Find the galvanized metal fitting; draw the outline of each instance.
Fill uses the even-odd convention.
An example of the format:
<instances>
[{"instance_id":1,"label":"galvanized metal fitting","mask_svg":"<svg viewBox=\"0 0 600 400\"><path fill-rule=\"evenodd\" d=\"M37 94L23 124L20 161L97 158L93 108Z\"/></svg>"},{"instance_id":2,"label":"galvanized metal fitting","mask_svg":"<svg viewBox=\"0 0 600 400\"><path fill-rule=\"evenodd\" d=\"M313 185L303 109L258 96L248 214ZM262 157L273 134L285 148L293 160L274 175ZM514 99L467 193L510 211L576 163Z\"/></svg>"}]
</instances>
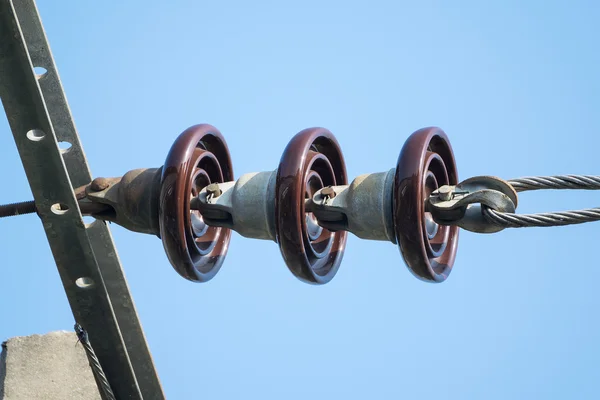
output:
<instances>
[{"instance_id":1,"label":"galvanized metal fitting","mask_svg":"<svg viewBox=\"0 0 600 400\"><path fill-rule=\"evenodd\" d=\"M445 201L450 201L453 197L454 191L454 187L449 185L445 185L441 187L436 191L441 199Z\"/></svg>"},{"instance_id":2,"label":"galvanized metal fitting","mask_svg":"<svg viewBox=\"0 0 600 400\"><path fill-rule=\"evenodd\" d=\"M208 225L229 228L234 230L244 237L276 241L275 218L275 187L277 170L269 172L262 172L243 174L235 182L215 183L211 184L201 190L197 197L191 203L190 207L199 210L204 220Z\"/></svg>"},{"instance_id":3,"label":"galvanized metal fitting","mask_svg":"<svg viewBox=\"0 0 600 400\"><path fill-rule=\"evenodd\" d=\"M515 213L518 201L518 197L514 188L506 181L499 178L488 176L480 176L468 179L456 185L445 185L434 191L427 200L426 209L432 216L435 222L441 225L454 225L469 231L479 233L495 233L505 228L493 223L486 218L482 211L482 207L488 207L496 211L507 213Z\"/></svg>"},{"instance_id":4,"label":"galvanized metal fitting","mask_svg":"<svg viewBox=\"0 0 600 400\"><path fill-rule=\"evenodd\" d=\"M393 192L395 168L385 172L360 175L352 181L349 185L326 187L316 192L307 202L305 207L315 215L320 225L332 231L349 231L361 239L387 241L396 242L393 221Z\"/></svg>"},{"instance_id":5,"label":"galvanized metal fitting","mask_svg":"<svg viewBox=\"0 0 600 400\"><path fill-rule=\"evenodd\" d=\"M325 197L325 198L329 198L331 199L335 197L336 196L336 192L334 188L331 186L329 186L322 189L321 190L321 195Z\"/></svg>"},{"instance_id":6,"label":"galvanized metal fitting","mask_svg":"<svg viewBox=\"0 0 600 400\"><path fill-rule=\"evenodd\" d=\"M206 191L208 195L215 197L219 197L222 193L222 191L219 187L219 184L217 183L211 183L206 187Z\"/></svg>"}]
</instances>

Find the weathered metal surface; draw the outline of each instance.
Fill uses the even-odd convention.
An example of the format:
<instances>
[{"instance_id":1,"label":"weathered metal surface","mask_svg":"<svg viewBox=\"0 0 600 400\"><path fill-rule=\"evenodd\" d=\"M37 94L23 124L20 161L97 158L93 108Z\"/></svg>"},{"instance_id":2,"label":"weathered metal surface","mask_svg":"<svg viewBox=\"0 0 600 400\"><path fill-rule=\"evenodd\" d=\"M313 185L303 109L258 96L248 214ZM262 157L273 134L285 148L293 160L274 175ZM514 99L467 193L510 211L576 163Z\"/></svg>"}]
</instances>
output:
<instances>
[{"instance_id":1,"label":"weathered metal surface","mask_svg":"<svg viewBox=\"0 0 600 400\"><path fill-rule=\"evenodd\" d=\"M203 189L197 197L197 208L204 217L205 222L211 226L219 226L231 228L244 237L249 238L275 241L275 187L276 171L243 174L234 182L227 182L218 184L218 196L209 193L208 189Z\"/></svg>"},{"instance_id":2,"label":"weathered metal surface","mask_svg":"<svg viewBox=\"0 0 600 400\"><path fill-rule=\"evenodd\" d=\"M435 222L441 225L455 225L472 232L481 233L495 233L504 229L486 218L483 212L482 205L503 213L514 213L516 209L518 198L516 191L509 183L499 178L487 176L481 176L468 179L456 185L448 185L442 186L437 190L433 191L427 200L426 208L431 214Z\"/></svg>"},{"instance_id":3,"label":"weathered metal surface","mask_svg":"<svg viewBox=\"0 0 600 400\"><path fill-rule=\"evenodd\" d=\"M35 201L26 201L24 202L12 203L0 205L0 218L34 213L36 212Z\"/></svg>"},{"instance_id":4,"label":"weathered metal surface","mask_svg":"<svg viewBox=\"0 0 600 400\"><path fill-rule=\"evenodd\" d=\"M108 206L100 203L95 203L86 198L85 191L88 186L82 186L74 190L80 211L84 215L91 215L101 213L107 211ZM34 201L26 201L24 202L0 205L0 218L28 214L37 213L37 209Z\"/></svg>"},{"instance_id":5,"label":"weathered metal surface","mask_svg":"<svg viewBox=\"0 0 600 400\"><path fill-rule=\"evenodd\" d=\"M327 187L315 193L306 205L316 216L320 225L334 231L345 230L352 233L361 239L396 242L393 225L392 202L392 193L395 170L392 169L386 172L359 175L348 185Z\"/></svg>"},{"instance_id":6,"label":"weathered metal surface","mask_svg":"<svg viewBox=\"0 0 600 400\"><path fill-rule=\"evenodd\" d=\"M120 178L97 178L87 187L86 198L92 202L105 205L105 209L98 213L93 213L92 216L102 220L113 222L129 230L140 233L159 235L159 199L162 168L151 168L147 169L137 169L129 171Z\"/></svg>"},{"instance_id":7,"label":"weathered metal surface","mask_svg":"<svg viewBox=\"0 0 600 400\"><path fill-rule=\"evenodd\" d=\"M97 221L86 227L83 223L77 199L73 189L90 183L91 177L41 23L34 1L30 0L14 1L0 0L0 94L8 119L35 201L35 206L43 224L75 319L89 332L90 340L107 375L118 397L130 399L163 399L164 395L136 313L110 233L104 223ZM58 141L70 143L68 150L60 150ZM40 76L34 72L34 67L43 67L46 72Z\"/></svg>"},{"instance_id":8,"label":"weathered metal surface","mask_svg":"<svg viewBox=\"0 0 600 400\"><path fill-rule=\"evenodd\" d=\"M393 204L395 233L400 250L409 269L417 278L430 282L442 282L449 276L455 259L458 244L459 226L440 226L435 223L430 213L425 210L426 201L432 192L445 185L456 185L459 180L452 148L446 135L440 128L431 127L418 130L407 139L398 158L394 183L394 200Z\"/></svg>"}]
</instances>

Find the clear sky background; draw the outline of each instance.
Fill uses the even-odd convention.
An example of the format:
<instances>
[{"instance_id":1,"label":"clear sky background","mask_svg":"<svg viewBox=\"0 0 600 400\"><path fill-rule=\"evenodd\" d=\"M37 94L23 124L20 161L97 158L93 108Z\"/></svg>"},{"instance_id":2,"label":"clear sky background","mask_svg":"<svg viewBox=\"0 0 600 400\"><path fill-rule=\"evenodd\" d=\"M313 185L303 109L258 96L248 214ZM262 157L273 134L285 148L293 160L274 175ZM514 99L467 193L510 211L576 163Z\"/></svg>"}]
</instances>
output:
<instances>
[{"instance_id":1,"label":"clear sky background","mask_svg":"<svg viewBox=\"0 0 600 400\"><path fill-rule=\"evenodd\" d=\"M600 3L592 1L299 1L113 1L95 2L38 0L38 5L93 176L119 176L130 169L161 166L176 135L192 124L208 122L221 129L229 145L236 174L275 169L290 137L304 128L323 125L336 135L345 153L349 177L393 168L405 139L418 128L435 125L445 129L453 145L461 179L486 173L506 178L567 173L599 174L600 41ZM110 226L168 399L598 399L600 390L597 252L600 223L572 227L508 230L488 236L462 232L455 267L447 282L435 285L418 281L409 273L395 244L349 238L341 270L329 284L317 287L299 282L286 268L275 243L244 239L235 233L222 271L208 284L194 284L181 278L168 263L159 239ZM35 215L1 220L0 338L72 329L73 319L41 225ZM31 193L6 120L0 120L0 168L3 172L2 202L30 200ZM600 195L592 192L547 192L521 194L519 212L549 211L600 206Z\"/></svg>"}]
</instances>

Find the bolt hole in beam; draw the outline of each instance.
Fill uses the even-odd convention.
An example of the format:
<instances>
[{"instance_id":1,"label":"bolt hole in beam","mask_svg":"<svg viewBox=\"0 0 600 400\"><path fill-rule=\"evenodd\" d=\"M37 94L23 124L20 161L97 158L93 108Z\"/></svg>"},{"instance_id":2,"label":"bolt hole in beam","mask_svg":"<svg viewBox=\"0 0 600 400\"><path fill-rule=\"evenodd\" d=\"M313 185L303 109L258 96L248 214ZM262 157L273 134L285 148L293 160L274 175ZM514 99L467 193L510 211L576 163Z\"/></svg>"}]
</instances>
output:
<instances>
[{"instance_id":1,"label":"bolt hole in beam","mask_svg":"<svg viewBox=\"0 0 600 400\"><path fill-rule=\"evenodd\" d=\"M65 214L69 209L70 208L66 205L61 203L56 203L51 206L51 210L54 214L61 215Z\"/></svg>"},{"instance_id":2,"label":"bolt hole in beam","mask_svg":"<svg viewBox=\"0 0 600 400\"><path fill-rule=\"evenodd\" d=\"M43 77L47 74L47 69L43 67L37 66L33 68L36 75L37 79L41 79Z\"/></svg>"},{"instance_id":3,"label":"bolt hole in beam","mask_svg":"<svg viewBox=\"0 0 600 400\"><path fill-rule=\"evenodd\" d=\"M61 154L65 154L70 151L70 150L72 146L71 142L63 141L58 142L58 143Z\"/></svg>"},{"instance_id":4,"label":"bolt hole in beam","mask_svg":"<svg viewBox=\"0 0 600 400\"><path fill-rule=\"evenodd\" d=\"M45 136L45 134L42 130L36 129L32 129L26 133L27 138L32 141L38 141L42 140Z\"/></svg>"},{"instance_id":5,"label":"bolt hole in beam","mask_svg":"<svg viewBox=\"0 0 600 400\"><path fill-rule=\"evenodd\" d=\"M95 284L93 280L89 277L79 277L75 282L76 285L81 289L88 289L92 288Z\"/></svg>"}]
</instances>

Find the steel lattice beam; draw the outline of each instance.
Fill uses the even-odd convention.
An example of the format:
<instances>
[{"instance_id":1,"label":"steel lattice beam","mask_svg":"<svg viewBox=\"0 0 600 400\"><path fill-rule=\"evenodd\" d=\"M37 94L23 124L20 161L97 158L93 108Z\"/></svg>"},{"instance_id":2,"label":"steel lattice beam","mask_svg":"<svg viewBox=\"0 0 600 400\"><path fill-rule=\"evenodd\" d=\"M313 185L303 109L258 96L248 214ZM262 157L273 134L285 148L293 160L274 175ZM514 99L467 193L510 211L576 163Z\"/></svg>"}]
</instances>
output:
<instances>
[{"instance_id":1,"label":"steel lattice beam","mask_svg":"<svg viewBox=\"0 0 600 400\"><path fill-rule=\"evenodd\" d=\"M36 208L43 225L75 319L88 332L91 343L118 399L165 399L152 359L109 229L104 222L98 221L86 226L83 222L74 189L91 182L91 175L89 169L34 0L0 0L0 95L35 201ZM57 142L68 142L72 145L68 151L61 150ZM47 71L42 75L36 74L33 67L42 67Z\"/></svg>"}]
</instances>

